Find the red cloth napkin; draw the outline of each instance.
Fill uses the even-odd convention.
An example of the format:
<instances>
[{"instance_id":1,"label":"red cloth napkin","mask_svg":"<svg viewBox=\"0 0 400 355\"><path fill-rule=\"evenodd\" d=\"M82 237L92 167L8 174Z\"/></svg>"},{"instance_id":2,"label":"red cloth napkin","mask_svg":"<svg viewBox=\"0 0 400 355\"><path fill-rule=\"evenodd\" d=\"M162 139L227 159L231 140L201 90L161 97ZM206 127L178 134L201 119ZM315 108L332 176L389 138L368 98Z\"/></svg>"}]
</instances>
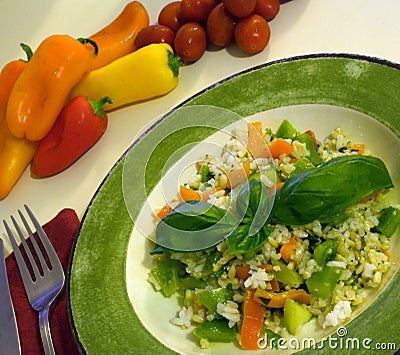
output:
<instances>
[{"instance_id":1,"label":"red cloth napkin","mask_svg":"<svg viewBox=\"0 0 400 355\"><path fill-rule=\"evenodd\" d=\"M22 354L44 354L39 330L38 319L38 313L33 310L29 303L18 269L14 254L12 253L6 259L7 270L11 293L18 325ZM74 210L66 208L61 211L50 221L43 226L44 229L57 252L66 274L74 237L78 229L80 223L77 215ZM69 355L80 354L74 341L68 318L65 287L63 292L57 303L53 308L50 314L50 320L54 346L58 355Z\"/></svg>"}]
</instances>

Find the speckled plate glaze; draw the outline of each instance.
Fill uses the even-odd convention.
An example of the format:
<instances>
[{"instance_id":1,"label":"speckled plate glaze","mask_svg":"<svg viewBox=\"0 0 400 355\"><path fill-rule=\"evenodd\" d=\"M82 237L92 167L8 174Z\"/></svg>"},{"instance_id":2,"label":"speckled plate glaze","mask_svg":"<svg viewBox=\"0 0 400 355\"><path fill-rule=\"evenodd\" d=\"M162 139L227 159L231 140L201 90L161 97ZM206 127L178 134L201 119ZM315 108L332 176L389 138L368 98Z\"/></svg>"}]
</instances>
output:
<instances>
[{"instance_id":1,"label":"speckled plate glaze","mask_svg":"<svg viewBox=\"0 0 400 355\"><path fill-rule=\"evenodd\" d=\"M327 105L353 110L371 117L386 126L395 136L400 137L399 109L400 105L400 65L375 58L344 54L322 54L290 58L255 67L215 84L194 96L157 121L139 137L115 165L103 182L87 208L78 234L75 241L68 274L67 291L71 324L77 341L83 353L94 354L148 354L193 353L193 342L183 336L182 341L192 343L184 350L172 350L168 344L168 339L158 340L156 334L151 334L143 324L129 297L127 287L127 252L134 225L125 204L123 192L123 169L127 156L140 156L145 150L153 150L145 170L146 179L145 190L148 195L161 179L161 169L170 155L185 145L205 139L216 131L205 128L178 131L159 142L164 137L165 127L170 126L176 119L175 112L182 107L197 105L209 105L224 108L246 117L274 109L307 105ZM400 330L399 306L400 302L400 273L398 269L400 254L394 250L391 280L368 308L346 325L347 335L360 340L359 348L346 348L346 354L370 354L374 344L398 341ZM322 349L308 349L306 353L331 354L332 348L321 345ZM153 292L149 284L143 284L143 289L139 288L132 293ZM139 197L136 201L138 212L145 201ZM228 120L216 123L224 127L234 122ZM399 174L396 170L394 180L395 185L399 184ZM393 350L381 350L379 354L394 354ZM364 339L372 339L366 347L360 342ZM400 157L400 151L394 151L395 156ZM219 347L218 354L223 353Z\"/></svg>"}]
</instances>

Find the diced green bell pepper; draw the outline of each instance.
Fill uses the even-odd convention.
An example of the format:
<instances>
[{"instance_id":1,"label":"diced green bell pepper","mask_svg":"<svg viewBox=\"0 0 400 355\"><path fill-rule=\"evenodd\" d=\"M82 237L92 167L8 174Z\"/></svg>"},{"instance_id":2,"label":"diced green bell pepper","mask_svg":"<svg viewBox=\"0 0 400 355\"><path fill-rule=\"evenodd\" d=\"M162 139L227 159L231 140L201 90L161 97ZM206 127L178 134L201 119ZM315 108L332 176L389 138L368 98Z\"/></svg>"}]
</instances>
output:
<instances>
[{"instance_id":1,"label":"diced green bell pepper","mask_svg":"<svg viewBox=\"0 0 400 355\"><path fill-rule=\"evenodd\" d=\"M284 323L288 330L290 334L297 335L301 330L302 326L310 320L312 316L311 312L304 307L296 301L291 299L286 299L284 307L284 315L283 319Z\"/></svg>"},{"instance_id":2,"label":"diced green bell pepper","mask_svg":"<svg viewBox=\"0 0 400 355\"><path fill-rule=\"evenodd\" d=\"M313 165L316 166L320 165L322 163L322 159L318 154L314 146L313 140L312 139L310 135L306 133L303 133L296 136L296 140L297 140L302 143L305 143L307 149L310 153L311 154L307 157Z\"/></svg>"},{"instance_id":3,"label":"diced green bell pepper","mask_svg":"<svg viewBox=\"0 0 400 355\"><path fill-rule=\"evenodd\" d=\"M206 283L204 280L192 277L188 276L190 277L185 277L180 279L180 287L183 289L190 289L201 288L205 288L206 284Z\"/></svg>"},{"instance_id":4,"label":"diced green bell pepper","mask_svg":"<svg viewBox=\"0 0 400 355\"><path fill-rule=\"evenodd\" d=\"M314 272L309 279L306 280L306 284L309 291L311 295L318 297L326 299L331 297L336 286L340 278L341 274L340 268L326 266L319 272Z\"/></svg>"},{"instance_id":5,"label":"diced green bell pepper","mask_svg":"<svg viewBox=\"0 0 400 355\"><path fill-rule=\"evenodd\" d=\"M335 258L337 251L339 243L337 239L327 239L326 241L320 244L315 248L314 253L314 259L321 267L325 266L327 262L332 260Z\"/></svg>"},{"instance_id":6,"label":"diced green bell pepper","mask_svg":"<svg viewBox=\"0 0 400 355\"><path fill-rule=\"evenodd\" d=\"M227 321L223 319L213 319L215 320L205 322L200 325L196 328L195 328L193 332L195 336L199 339L207 339L211 341L224 342L230 342L234 340L236 336L234 327L230 328Z\"/></svg>"},{"instance_id":7,"label":"diced green bell pepper","mask_svg":"<svg viewBox=\"0 0 400 355\"><path fill-rule=\"evenodd\" d=\"M222 253L217 250L213 250L207 257L202 272L204 276L207 276L215 274L214 269L214 267L218 260L222 257Z\"/></svg>"},{"instance_id":8,"label":"diced green bell pepper","mask_svg":"<svg viewBox=\"0 0 400 355\"><path fill-rule=\"evenodd\" d=\"M198 298L201 304L202 304L208 309L210 313L214 313L216 312L217 304L220 303L226 303L227 301L232 299L233 295L233 294L232 290L224 287L223 288L219 288L207 290L198 293Z\"/></svg>"},{"instance_id":9,"label":"diced green bell pepper","mask_svg":"<svg viewBox=\"0 0 400 355\"><path fill-rule=\"evenodd\" d=\"M275 276L277 280L287 286L297 288L303 283L303 279L298 272L292 269L289 269L287 265L284 261L280 260L281 259L277 260L272 259L271 262L273 266L279 266L280 270L279 271L275 271Z\"/></svg>"},{"instance_id":10,"label":"diced green bell pepper","mask_svg":"<svg viewBox=\"0 0 400 355\"><path fill-rule=\"evenodd\" d=\"M315 168L315 165L311 163L311 162L308 158L304 157L303 157L299 159L293 164L295 168L292 175L295 175L303 172L310 169Z\"/></svg>"},{"instance_id":11,"label":"diced green bell pepper","mask_svg":"<svg viewBox=\"0 0 400 355\"><path fill-rule=\"evenodd\" d=\"M379 224L374 229L378 232L385 235L385 236L390 238L396 231L397 228L400 224L400 210L394 207L390 207L385 209L379 218Z\"/></svg>"},{"instance_id":12,"label":"diced green bell pepper","mask_svg":"<svg viewBox=\"0 0 400 355\"><path fill-rule=\"evenodd\" d=\"M278 138L289 139L293 139L297 136L296 135L300 133L287 119L283 120L277 131L275 135Z\"/></svg>"},{"instance_id":13,"label":"diced green bell pepper","mask_svg":"<svg viewBox=\"0 0 400 355\"><path fill-rule=\"evenodd\" d=\"M161 290L167 298L173 294L178 290L179 286L179 278L181 271L181 263L177 260L168 259L164 259L157 264L151 271L153 277L161 288Z\"/></svg>"}]
</instances>

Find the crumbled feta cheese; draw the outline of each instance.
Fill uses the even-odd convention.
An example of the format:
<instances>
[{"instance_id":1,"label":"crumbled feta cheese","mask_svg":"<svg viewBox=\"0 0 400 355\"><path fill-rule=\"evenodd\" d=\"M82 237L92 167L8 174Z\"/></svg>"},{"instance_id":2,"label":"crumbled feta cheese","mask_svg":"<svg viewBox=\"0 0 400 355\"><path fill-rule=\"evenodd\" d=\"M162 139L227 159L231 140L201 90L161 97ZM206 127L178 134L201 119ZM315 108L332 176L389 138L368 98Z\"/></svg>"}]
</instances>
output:
<instances>
[{"instance_id":1,"label":"crumbled feta cheese","mask_svg":"<svg viewBox=\"0 0 400 355\"><path fill-rule=\"evenodd\" d=\"M227 303L218 303L216 312L225 318L229 321L228 326L231 328L237 323L240 321L240 313L238 309L238 304L235 302L231 301L227 301Z\"/></svg>"},{"instance_id":2,"label":"crumbled feta cheese","mask_svg":"<svg viewBox=\"0 0 400 355\"><path fill-rule=\"evenodd\" d=\"M366 263L364 269L364 276L370 278L373 276L373 272L378 269L377 268L374 264Z\"/></svg>"},{"instance_id":3,"label":"crumbled feta cheese","mask_svg":"<svg viewBox=\"0 0 400 355\"><path fill-rule=\"evenodd\" d=\"M264 269L260 268L250 269L250 276L245 280L244 285L247 289L249 287L255 289L259 287L263 289L267 289L267 282L271 280L271 275L267 273Z\"/></svg>"},{"instance_id":4,"label":"crumbled feta cheese","mask_svg":"<svg viewBox=\"0 0 400 355\"><path fill-rule=\"evenodd\" d=\"M329 326L336 326L344 320L351 316L351 312L352 314L351 306L349 301L339 301L334 307L334 309L326 315L325 320L323 324L323 328L325 328Z\"/></svg>"}]
</instances>

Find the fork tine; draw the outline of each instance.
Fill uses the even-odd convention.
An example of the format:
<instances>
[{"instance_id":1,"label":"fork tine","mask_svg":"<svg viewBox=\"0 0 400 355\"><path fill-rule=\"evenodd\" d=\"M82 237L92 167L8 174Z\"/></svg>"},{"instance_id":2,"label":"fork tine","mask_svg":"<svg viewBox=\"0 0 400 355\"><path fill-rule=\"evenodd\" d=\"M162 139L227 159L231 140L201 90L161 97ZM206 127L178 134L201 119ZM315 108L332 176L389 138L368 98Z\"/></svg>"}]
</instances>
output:
<instances>
[{"instance_id":1,"label":"fork tine","mask_svg":"<svg viewBox=\"0 0 400 355\"><path fill-rule=\"evenodd\" d=\"M24 205L25 208L29 216L35 227L37 233L45 249L50 261L52 269L53 268L61 268L62 270L62 266L60 261L54 248L47 235L33 213L27 205Z\"/></svg>"},{"instance_id":2,"label":"fork tine","mask_svg":"<svg viewBox=\"0 0 400 355\"><path fill-rule=\"evenodd\" d=\"M32 282L32 280L28 269L24 259L17 243L12 232L9 227L6 221L4 220L3 219L3 223L12 246L20 272L21 278L22 276L23 283L25 287Z\"/></svg>"},{"instance_id":3,"label":"fork tine","mask_svg":"<svg viewBox=\"0 0 400 355\"><path fill-rule=\"evenodd\" d=\"M14 217L12 216L11 215L11 219L13 223L23 247L26 254L32 267L35 277L36 281L40 276L40 272L37 265L32 253L19 226ZM30 235L29 233L29 238L34 239L32 232Z\"/></svg>"},{"instance_id":4,"label":"fork tine","mask_svg":"<svg viewBox=\"0 0 400 355\"><path fill-rule=\"evenodd\" d=\"M40 262L43 272L50 270L45 260L37 242L34 237L33 233L29 225L24 216L20 210L18 210L19 215L31 240L32 244Z\"/></svg>"}]
</instances>

